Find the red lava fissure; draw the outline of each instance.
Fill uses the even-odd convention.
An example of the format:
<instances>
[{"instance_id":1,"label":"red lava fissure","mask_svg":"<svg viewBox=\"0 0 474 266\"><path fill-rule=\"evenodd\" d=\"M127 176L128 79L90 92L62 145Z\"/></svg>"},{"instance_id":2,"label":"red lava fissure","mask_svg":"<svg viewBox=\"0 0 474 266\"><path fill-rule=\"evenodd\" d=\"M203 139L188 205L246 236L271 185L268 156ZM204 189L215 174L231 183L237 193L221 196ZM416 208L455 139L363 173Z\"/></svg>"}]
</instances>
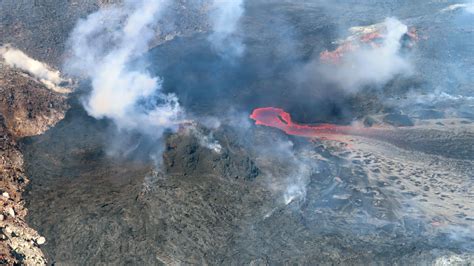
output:
<instances>
[{"instance_id":1,"label":"red lava fissure","mask_svg":"<svg viewBox=\"0 0 474 266\"><path fill-rule=\"evenodd\" d=\"M252 119L256 121L254 124L277 128L285 132L286 134L298 136L314 138L327 138L332 135L366 135L372 129L352 126L345 126L330 124L308 125L300 124L293 122L289 113L280 108L268 107L254 109L250 117Z\"/></svg>"}]
</instances>

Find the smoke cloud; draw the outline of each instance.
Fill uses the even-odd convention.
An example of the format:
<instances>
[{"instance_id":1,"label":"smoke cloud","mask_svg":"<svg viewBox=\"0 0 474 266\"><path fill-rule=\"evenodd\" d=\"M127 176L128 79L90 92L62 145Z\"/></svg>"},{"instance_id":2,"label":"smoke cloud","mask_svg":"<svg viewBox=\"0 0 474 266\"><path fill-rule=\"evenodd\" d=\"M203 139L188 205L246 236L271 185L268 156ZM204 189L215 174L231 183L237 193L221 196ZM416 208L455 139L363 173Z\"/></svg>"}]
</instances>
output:
<instances>
[{"instance_id":1,"label":"smoke cloud","mask_svg":"<svg viewBox=\"0 0 474 266\"><path fill-rule=\"evenodd\" d=\"M5 45L0 47L0 57L4 60L6 64L12 67L20 69L26 72L32 76L37 79L42 83L48 88L56 92L63 93L69 93L70 90L61 86L61 84L67 82L66 80L62 79L59 71L53 69L44 63L31 58L27 55L21 51L11 47L9 45Z\"/></svg>"},{"instance_id":2,"label":"smoke cloud","mask_svg":"<svg viewBox=\"0 0 474 266\"><path fill-rule=\"evenodd\" d=\"M474 14L474 1L471 1L471 2L460 4L453 4L441 10L441 12L449 12L454 11L460 9L462 9L468 12L469 13Z\"/></svg>"},{"instance_id":3,"label":"smoke cloud","mask_svg":"<svg viewBox=\"0 0 474 266\"><path fill-rule=\"evenodd\" d=\"M196 123L190 123L186 128L186 130L196 138L201 146L207 149L211 150L219 155L222 151L222 147L220 143L214 138L213 133L213 132L201 127Z\"/></svg>"},{"instance_id":4,"label":"smoke cloud","mask_svg":"<svg viewBox=\"0 0 474 266\"><path fill-rule=\"evenodd\" d=\"M221 56L227 58L233 58L241 56L245 49L242 39L234 34L237 32L239 22L244 12L243 0L214 0L212 6L211 11L209 14L210 20L212 27L212 32L208 38L216 52Z\"/></svg>"},{"instance_id":5,"label":"smoke cloud","mask_svg":"<svg viewBox=\"0 0 474 266\"><path fill-rule=\"evenodd\" d=\"M152 135L160 136L164 129L175 127L181 112L177 97L173 94L165 94L161 91L162 87L161 79L148 73L144 66L142 57L148 50L150 42L155 35L160 17L167 4L168 0L126 0L122 5L101 10L78 22L71 35L69 42L71 54L65 65L66 69L74 74L83 76L90 79L92 84L92 90L89 96L84 102L85 108L90 115L96 118L108 118L114 121L120 129L135 130Z\"/></svg>"},{"instance_id":6,"label":"smoke cloud","mask_svg":"<svg viewBox=\"0 0 474 266\"><path fill-rule=\"evenodd\" d=\"M407 26L396 19L392 18L387 18L382 25L376 25L377 30L376 34L381 34L383 37L380 43L372 43L369 45L363 45L353 44L352 36L347 40L349 48L342 54L338 63L334 64L325 64L319 68L324 77L329 81L339 85L344 89L352 92L368 85L382 86L398 75L409 75L412 71L412 66L409 60L400 53L402 42L402 38L408 31ZM358 27L352 29L365 34L363 30L375 30L370 27Z\"/></svg>"},{"instance_id":7,"label":"smoke cloud","mask_svg":"<svg viewBox=\"0 0 474 266\"><path fill-rule=\"evenodd\" d=\"M270 169L264 174L270 179L266 179L271 190L281 195L281 204L288 205L294 201L301 202L305 201L307 191L307 187L313 174L318 170L318 162L311 157L311 152L302 147L298 147L290 140L287 137L272 135L272 137L264 140L264 143L255 145L258 165L264 165L263 169Z\"/></svg>"},{"instance_id":8,"label":"smoke cloud","mask_svg":"<svg viewBox=\"0 0 474 266\"><path fill-rule=\"evenodd\" d=\"M287 164L289 172L284 173L282 182L283 188L283 203L287 205L294 201L305 201L306 197L307 189L312 174L314 174L318 167L317 162L310 158L310 152L303 150L299 150L295 148L293 142L289 141L279 146L279 155Z\"/></svg>"}]
</instances>

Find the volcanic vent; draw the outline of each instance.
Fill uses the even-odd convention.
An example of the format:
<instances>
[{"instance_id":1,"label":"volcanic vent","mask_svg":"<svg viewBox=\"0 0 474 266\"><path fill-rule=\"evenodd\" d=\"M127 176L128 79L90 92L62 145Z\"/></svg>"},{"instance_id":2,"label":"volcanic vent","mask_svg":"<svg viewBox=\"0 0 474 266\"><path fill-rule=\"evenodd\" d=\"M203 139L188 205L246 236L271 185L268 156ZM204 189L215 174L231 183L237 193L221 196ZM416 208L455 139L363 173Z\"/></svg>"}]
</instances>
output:
<instances>
[{"instance_id":1,"label":"volcanic vent","mask_svg":"<svg viewBox=\"0 0 474 266\"><path fill-rule=\"evenodd\" d=\"M162 1L3 1L0 5L0 34L8 44L2 47L0 86L4 166L1 250L6 263L150 265L173 264L250 264L254 265L293 264L424 264L463 263L473 261L474 199L472 194L474 146L472 76L474 52L470 43L474 17L468 4L449 6L441 1L424 2L379 0L350 3L323 1L246 0Z\"/></svg>"}]
</instances>

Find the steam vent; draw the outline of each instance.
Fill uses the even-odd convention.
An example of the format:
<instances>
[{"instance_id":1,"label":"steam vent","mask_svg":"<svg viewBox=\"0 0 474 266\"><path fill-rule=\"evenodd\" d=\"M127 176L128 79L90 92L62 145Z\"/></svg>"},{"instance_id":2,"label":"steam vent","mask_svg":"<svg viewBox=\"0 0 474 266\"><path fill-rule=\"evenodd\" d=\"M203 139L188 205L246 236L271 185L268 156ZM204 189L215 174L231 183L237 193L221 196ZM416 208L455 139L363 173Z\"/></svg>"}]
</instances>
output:
<instances>
[{"instance_id":1,"label":"steam vent","mask_svg":"<svg viewBox=\"0 0 474 266\"><path fill-rule=\"evenodd\" d=\"M346 1L306 0L0 0L0 265L465 265L474 265L474 4L471 0L430 1L374 0Z\"/></svg>"}]
</instances>

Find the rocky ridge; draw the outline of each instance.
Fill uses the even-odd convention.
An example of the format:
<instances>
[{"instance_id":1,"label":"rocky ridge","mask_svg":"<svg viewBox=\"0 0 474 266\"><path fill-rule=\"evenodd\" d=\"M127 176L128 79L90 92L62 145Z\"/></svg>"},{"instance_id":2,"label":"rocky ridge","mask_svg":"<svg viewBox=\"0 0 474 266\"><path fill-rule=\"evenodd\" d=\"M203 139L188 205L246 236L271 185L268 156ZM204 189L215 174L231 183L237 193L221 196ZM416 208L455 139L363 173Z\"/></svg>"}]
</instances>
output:
<instances>
[{"instance_id":1,"label":"rocky ridge","mask_svg":"<svg viewBox=\"0 0 474 266\"><path fill-rule=\"evenodd\" d=\"M29 75L18 69L10 67L4 62L0 60L0 171L1 175L0 184L1 195L0 200L1 205L0 210L0 264L46 264L46 260L39 246L45 243L46 239L40 235L25 222L25 217L28 213L22 194L29 182L23 167L23 156L18 145L17 140L22 137L41 134L63 118L68 107L66 95L52 91L34 77Z\"/></svg>"}]
</instances>

